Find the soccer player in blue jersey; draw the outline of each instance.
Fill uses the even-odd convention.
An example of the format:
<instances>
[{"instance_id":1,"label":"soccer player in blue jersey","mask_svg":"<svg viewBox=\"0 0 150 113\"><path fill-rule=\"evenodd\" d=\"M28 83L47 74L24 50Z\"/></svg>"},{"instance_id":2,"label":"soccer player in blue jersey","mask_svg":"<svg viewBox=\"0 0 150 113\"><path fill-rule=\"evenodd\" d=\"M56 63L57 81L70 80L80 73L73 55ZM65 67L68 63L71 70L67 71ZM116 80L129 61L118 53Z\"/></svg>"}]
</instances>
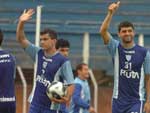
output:
<instances>
[{"instance_id":1,"label":"soccer player in blue jersey","mask_svg":"<svg viewBox=\"0 0 150 113\"><path fill-rule=\"evenodd\" d=\"M67 103L72 93L70 92L73 86L74 85L72 85L74 81L72 71L71 65L69 60L58 52L55 47L55 45L57 41L57 35L55 31L50 29L46 29L41 32L40 35L40 47L42 48L37 47L29 42L26 37L24 31L24 24L31 19L32 15L34 14L34 10L32 9L30 9L26 11L20 16L17 28L17 39L18 41L25 50L37 64L36 80L36 84L32 100L30 106L30 108L29 113L62 113L61 109L61 103ZM62 82L65 80L69 86L67 89L68 91L66 96L59 100L54 98L50 100L46 94L47 86L52 82L57 80Z\"/></svg>"},{"instance_id":2,"label":"soccer player in blue jersey","mask_svg":"<svg viewBox=\"0 0 150 113\"><path fill-rule=\"evenodd\" d=\"M118 36L121 40L121 42L115 40L112 36L108 31L109 26L113 16L116 10L119 6L120 5L120 1L116 2L118 3L113 3L109 5L108 10L107 16L105 18L101 26L100 33L104 42L108 47L109 52L111 55L113 60L114 68L114 87L113 92L112 109L112 113L143 113L143 111L146 113L150 113L150 53L147 49L136 44L135 45L134 39L135 33L133 24L127 21L124 21L119 24L118 29ZM146 99L145 96L145 92L146 94Z\"/></svg>"},{"instance_id":3,"label":"soccer player in blue jersey","mask_svg":"<svg viewBox=\"0 0 150 113\"><path fill-rule=\"evenodd\" d=\"M89 74L89 69L87 64L84 63L80 63L82 64L77 65L76 69L76 73L77 77L75 79L75 88L73 93L70 107L70 112L68 113L96 113L94 109L91 105L90 89L88 82Z\"/></svg>"},{"instance_id":4,"label":"soccer player in blue jersey","mask_svg":"<svg viewBox=\"0 0 150 113\"><path fill-rule=\"evenodd\" d=\"M16 68L15 57L6 51L1 48L0 49L0 113L16 113L16 104L15 91L15 87L14 83ZM3 39L3 33L1 29L0 31L0 46L1 46Z\"/></svg>"}]
</instances>

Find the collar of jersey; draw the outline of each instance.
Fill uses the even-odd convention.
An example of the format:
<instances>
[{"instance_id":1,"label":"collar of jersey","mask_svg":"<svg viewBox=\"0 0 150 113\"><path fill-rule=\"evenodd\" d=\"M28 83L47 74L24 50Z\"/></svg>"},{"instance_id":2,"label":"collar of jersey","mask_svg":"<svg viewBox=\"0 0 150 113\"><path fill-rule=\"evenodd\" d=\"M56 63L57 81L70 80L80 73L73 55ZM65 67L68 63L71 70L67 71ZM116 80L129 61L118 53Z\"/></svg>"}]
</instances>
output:
<instances>
[{"instance_id":1,"label":"collar of jersey","mask_svg":"<svg viewBox=\"0 0 150 113\"><path fill-rule=\"evenodd\" d=\"M49 54L46 56L45 54L46 57L50 57L55 56L58 52L57 50L55 53L51 55Z\"/></svg>"}]
</instances>

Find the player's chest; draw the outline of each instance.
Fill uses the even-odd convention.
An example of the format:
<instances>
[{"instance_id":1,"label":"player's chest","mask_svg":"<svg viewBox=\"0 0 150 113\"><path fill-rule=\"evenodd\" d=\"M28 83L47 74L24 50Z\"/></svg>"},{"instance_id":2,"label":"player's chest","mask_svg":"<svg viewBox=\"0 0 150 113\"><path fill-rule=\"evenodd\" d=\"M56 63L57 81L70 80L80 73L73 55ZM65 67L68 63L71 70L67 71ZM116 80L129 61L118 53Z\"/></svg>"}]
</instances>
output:
<instances>
[{"instance_id":1,"label":"player's chest","mask_svg":"<svg viewBox=\"0 0 150 113\"><path fill-rule=\"evenodd\" d=\"M61 66L61 63L55 59L51 58L47 58L43 57L39 59L38 62L38 73L46 75L52 75L56 73Z\"/></svg>"},{"instance_id":2,"label":"player's chest","mask_svg":"<svg viewBox=\"0 0 150 113\"><path fill-rule=\"evenodd\" d=\"M119 61L120 67L127 69L132 69L141 68L142 65L144 61L143 55L140 54L140 53L133 50L131 51L123 51L125 50L119 52Z\"/></svg>"}]
</instances>

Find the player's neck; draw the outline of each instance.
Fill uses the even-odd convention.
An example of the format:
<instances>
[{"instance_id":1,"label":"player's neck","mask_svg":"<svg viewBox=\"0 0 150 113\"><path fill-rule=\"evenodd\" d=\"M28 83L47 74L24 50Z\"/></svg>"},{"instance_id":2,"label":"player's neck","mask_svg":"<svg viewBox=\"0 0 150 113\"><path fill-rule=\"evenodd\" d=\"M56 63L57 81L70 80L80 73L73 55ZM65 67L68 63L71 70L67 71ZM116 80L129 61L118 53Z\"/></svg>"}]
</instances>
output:
<instances>
[{"instance_id":1,"label":"player's neck","mask_svg":"<svg viewBox=\"0 0 150 113\"><path fill-rule=\"evenodd\" d=\"M81 80L85 80L85 79L82 75L78 75L78 76Z\"/></svg>"},{"instance_id":2,"label":"player's neck","mask_svg":"<svg viewBox=\"0 0 150 113\"><path fill-rule=\"evenodd\" d=\"M135 43L133 42L129 43L122 43L122 45L125 49L129 49L134 47L135 45Z\"/></svg>"},{"instance_id":3,"label":"player's neck","mask_svg":"<svg viewBox=\"0 0 150 113\"><path fill-rule=\"evenodd\" d=\"M56 53L56 49L54 48L50 49L48 49L44 51L44 54L47 56L51 55L49 56L51 56L55 54Z\"/></svg>"}]
</instances>

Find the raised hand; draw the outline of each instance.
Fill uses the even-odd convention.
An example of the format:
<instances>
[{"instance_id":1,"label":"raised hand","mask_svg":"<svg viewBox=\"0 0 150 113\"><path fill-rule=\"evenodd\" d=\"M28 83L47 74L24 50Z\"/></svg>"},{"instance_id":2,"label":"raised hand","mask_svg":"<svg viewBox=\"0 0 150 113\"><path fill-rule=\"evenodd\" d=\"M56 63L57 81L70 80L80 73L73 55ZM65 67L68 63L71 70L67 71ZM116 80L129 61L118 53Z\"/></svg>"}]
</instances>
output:
<instances>
[{"instance_id":1,"label":"raised hand","mask_svg":"<svg viewBox=\"0 0 150 113\"><path fill-rule=\"evenodd\" d=\"M118 3L113 3L109 5L108 10L109 12L114 13L116 11L120 4L120 1L116 2Z\"/></svg>"},{"instance_id":2,"label":"raised hand","mask_svg":"<svg viewBox=\"0 0 150 113\"><path fill-rule=\"evenodd\" d=\"M25 22L31 19L33 14L36 12L32 9L27 10L25 9L21 16L20 15L19 21Z\"/></svg>"}]
</instances>

